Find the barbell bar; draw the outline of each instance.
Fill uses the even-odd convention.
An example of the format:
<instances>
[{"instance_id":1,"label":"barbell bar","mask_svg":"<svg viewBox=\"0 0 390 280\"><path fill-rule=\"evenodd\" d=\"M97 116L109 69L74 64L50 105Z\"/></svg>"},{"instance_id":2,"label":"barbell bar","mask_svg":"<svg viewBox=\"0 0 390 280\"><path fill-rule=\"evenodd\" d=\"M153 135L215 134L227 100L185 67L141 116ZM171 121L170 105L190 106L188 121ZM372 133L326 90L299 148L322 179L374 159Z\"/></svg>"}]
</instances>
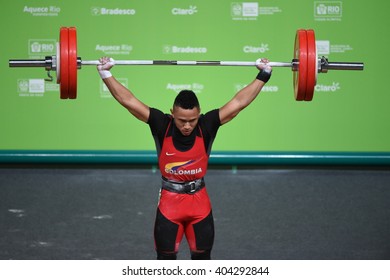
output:
<instances>
[{"instance_id":1,"label":"barbell bar","mask_svg":"<svg viewBox=\"0 0 390 280\"><path fill-rule=\"evenodd\" d=\"M365 65L361 62L329 62L327 58L323 57L318 57L317 52L314 29L300 29L296 31L294 46L294 57L291 62L269 62L267 65L274 67L288 67L292 69L293 73L293 78L294 96L297 101L312 101L318 73L326 73L330 70L363 70ZM83 66L98 65L101 63L97 60L83 60L77 56L77 31L75 27L61 27L60 32L56 55L46 56L45 59L36 60L24 59L9 59L9 67L44 67L50 77L50 71L56 71L57 82L60 86L60 99L77 99L77 70ZM181 61L177 60L116 60L114 65L157 65L162 66L166 65L187 66L255 66L261 64L260 59L254 62L246 61L193 61L185 60Z\"/></svg>"}]
</instances>

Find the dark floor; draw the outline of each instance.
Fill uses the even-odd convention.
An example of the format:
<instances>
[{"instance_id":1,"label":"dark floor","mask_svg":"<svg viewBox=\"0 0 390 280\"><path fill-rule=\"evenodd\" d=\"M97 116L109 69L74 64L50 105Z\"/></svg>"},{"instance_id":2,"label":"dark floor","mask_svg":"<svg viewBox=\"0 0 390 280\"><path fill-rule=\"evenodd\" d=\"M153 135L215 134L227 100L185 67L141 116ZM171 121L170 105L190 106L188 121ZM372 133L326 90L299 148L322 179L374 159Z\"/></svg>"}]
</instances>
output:
<instances>
[{"instance_id":1,"label":"dark floor","mask_svg":"<svg viewBox=\"0 0 390 280\"><path fill-rule=\"evenodd\" d=\"M216 232L216 237L212 257L216 259L266 259L270 260L291 259L390 259L390 170L286 169L224 170L211 169L206 177L206 184L213 204ZM159 186L159 175L151 169L87 167L71 168L32 168L2 167L0 171L0 259L108 259L113 260L130 259L155 259L154 245L152 233ZM184 239L180 249L179 259L189 259L188 247Z\"/></svg>"}]
</instances>

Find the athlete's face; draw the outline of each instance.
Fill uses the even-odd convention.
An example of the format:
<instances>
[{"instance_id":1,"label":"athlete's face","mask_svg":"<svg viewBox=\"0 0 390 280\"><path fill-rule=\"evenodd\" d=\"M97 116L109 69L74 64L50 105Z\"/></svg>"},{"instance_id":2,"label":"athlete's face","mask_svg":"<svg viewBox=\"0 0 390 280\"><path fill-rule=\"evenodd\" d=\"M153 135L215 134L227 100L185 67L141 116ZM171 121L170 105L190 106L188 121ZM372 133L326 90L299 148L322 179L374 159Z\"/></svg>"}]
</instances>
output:
<instances>
[{"instance_id":1,"label":"athlete's face","mask_svg":"<svg viewBox=\"0 0 390 280\"><path fill-rule=\"evenodd\" d=\"M198 120L200 113L200 109L196 107L192 109L184 109L178 106L174 106L172 110L171 108L171 113L174 119L175 124L176 126L184 136L189 136L196 126L198 122Z\"/></svg>"}]
</instances>

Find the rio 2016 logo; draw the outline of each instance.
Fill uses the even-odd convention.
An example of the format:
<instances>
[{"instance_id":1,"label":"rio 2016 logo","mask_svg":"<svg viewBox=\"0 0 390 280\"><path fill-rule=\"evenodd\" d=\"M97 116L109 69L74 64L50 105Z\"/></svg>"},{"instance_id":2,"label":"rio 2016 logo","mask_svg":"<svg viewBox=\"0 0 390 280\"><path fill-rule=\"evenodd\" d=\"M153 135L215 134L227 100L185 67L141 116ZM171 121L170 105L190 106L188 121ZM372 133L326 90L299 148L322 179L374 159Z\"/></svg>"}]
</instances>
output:
<instances>
[{"instance_id":1,"label":"rio 2016 logo","mask_svg":"<svg viewBox=\"0 0 390 280\"><path fill-rule=\"evenodd\" d=\"M329 1L331 2L325 1L319 1L314 3L314 15L317 20L341 20L342 14L342 2L338 1Z\"/></svg>"}]
</instances>

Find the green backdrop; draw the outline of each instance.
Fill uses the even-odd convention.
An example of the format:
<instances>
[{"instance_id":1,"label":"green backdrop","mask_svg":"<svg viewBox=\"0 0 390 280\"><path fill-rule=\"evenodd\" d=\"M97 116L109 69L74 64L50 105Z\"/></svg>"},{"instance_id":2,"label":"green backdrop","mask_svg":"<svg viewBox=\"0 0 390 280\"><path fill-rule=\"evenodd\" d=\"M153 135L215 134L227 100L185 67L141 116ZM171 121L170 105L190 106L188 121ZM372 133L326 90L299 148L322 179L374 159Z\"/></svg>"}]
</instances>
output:
<instances>
[{"instance_id":1,"label":"green backdrop","mask_svg":"<svg viewBox=\"0 0 390 280\"><path fill-rule=\"evenodd\" d=\"M254 61L260 57L266 57L273 61L291 62L296 29L311 28L315 30L319 54L328 57L329 61L365 62L365 71L332 71L319 75L313 102L296 102L293 96L292 70L288 68L275 68L272 78L258 98L234 120L221 128L214 144L214 151L262 152L271 153L297 152L320 153L336 152L347 153L352 152L385 153L390 152L389 112L390 96L387 90L387 74L385 63L389 34L387 28L390 22L387 14L390 4L385 1L373 1L368 4L362 1L308 1L266 0L246 2L219 0L182 0L154 1L150 0L102 1L28 1L16 0L3 3L3 13L0 20L3 31L0 58L2 88L0 98L0 149L4 154L8 151L130 151L154 151L154 143L147 126L134 118L111 97L102 83L94 66L84 66L78 73L78 98L74 100L60 100L58 85L54 82L43 82L47 75L43 68L8 68L8 60L20 58L39 59L54 54L60 26L76 26L78 31L78 56L85 60L95 60L102 56L111 56L116 59L211 60L233 60ZM241 88L254 79L257 73L256 67L132 66L116 66L111 72L133 91L138 98L150 106L169 112L174 97L181 88L192 88L199 97L203 112L222 106Z\"/></svg>"}]
</instances>

